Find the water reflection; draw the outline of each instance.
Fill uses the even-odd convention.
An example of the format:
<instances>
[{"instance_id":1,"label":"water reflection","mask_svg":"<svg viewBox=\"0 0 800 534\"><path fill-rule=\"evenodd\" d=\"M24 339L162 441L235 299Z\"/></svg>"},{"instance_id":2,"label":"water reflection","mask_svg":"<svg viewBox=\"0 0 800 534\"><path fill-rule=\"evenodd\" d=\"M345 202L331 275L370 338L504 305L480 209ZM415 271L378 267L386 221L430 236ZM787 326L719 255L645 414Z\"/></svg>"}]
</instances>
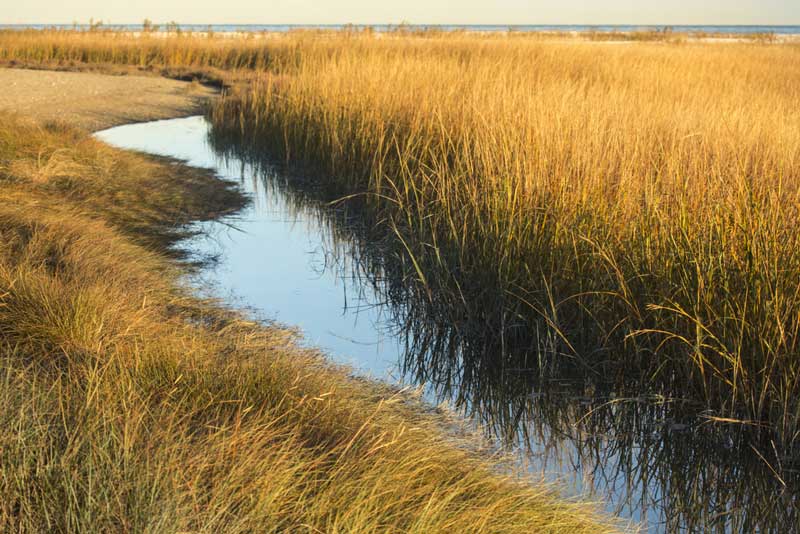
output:
<instances>
[{"instance_id":1,"label":"water reflection","mask_svg":"<svg viewBox=\"0 0 800 534\"><path fill-rule=\"evenodd\" d=\"M195 252L221 254L220 264L206 274L222 291L231 291L263 314L302 328L311 342L329 349L333 356L368 374L398 382L424 383L433 399L446 399L480 422L497 437L518 448L526 467L551 479L567 480L572 491L586 492L609 503L610 510L642 522L652 532L798 532L797 474L768 440L736 425L711 424L691 403L663 393L681 388L652 387L613 369L584 368L549 330L521 320L516 298L498 302L496 285L485 277L476 282L456 269L459 262L442 254L419 255L417 265L384 221L377 220L362 196L330 204L349 192L336 189L332 183L282 171L256 142L220 128L210 129L198 118L118 128L101 135L117 144L187 159L191 164L212 167L224 176L238 180L253 197L253 205L232 222L240 231L212 222L203 229L216 239L197 238L188 244ZM419 283L420 273L428 276L426 285Z\"/></svg>"},{"instance_id":2,"label":"water reflection","mask_svg":"<svg viewBox=\"0 0 800 534\"><path fill-rule=\"evenodd\" d=\"M236 216L221 222L210 222L197 225L193 237L182 245L200 260L217 259L198 275L197 287L234 305L251 309L258 317L298 328L304 335L305 343L327 350L339 363L351 365L360 372L384 379L399 377L397 366L400 349L398 341L379 327L384 323L380 308L366 304L377 299L378 295L366 294L370 289L343 276L332 276L332 268L343 269L338 260L348 257L347 244L340 241L335 263L327 243L334 241L330 228L321 222L317 207L291 202L284 190L286 185L279 179L262 180L237 158L223 161L207 143L208 126L202 117L188 118L122 126L98 133L98 137L116 146L182 159L197 167L212 168L223 178L237 182L253 202Z\"/></svg>"}]
</instances>

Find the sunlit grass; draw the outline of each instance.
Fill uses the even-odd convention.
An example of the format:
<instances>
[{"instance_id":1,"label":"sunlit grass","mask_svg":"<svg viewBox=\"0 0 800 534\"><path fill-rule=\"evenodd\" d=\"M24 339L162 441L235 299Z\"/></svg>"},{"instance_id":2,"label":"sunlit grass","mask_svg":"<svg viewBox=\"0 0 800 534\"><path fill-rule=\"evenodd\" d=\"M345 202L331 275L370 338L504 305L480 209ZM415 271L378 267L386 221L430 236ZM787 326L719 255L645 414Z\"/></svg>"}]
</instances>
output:
<instances>
[{"instance_id":1,"label":"sunlit grass","mask_svg":"<svg viewBox=\"0 0 800 534\"><path fill-rule=\"evenodd\" d=\"M800 46L759 38L750 43L705 43L640 34L609 44L515 35L388 35L312 32L270 37L226 38L59 32L0 32L0 61L62 68L104 68L119 65L178 75L211 72L216 79L250 81L231 89L210 115L218 132L239 132L253 148L303 166L338 193L362 204L370 221L393 240L412 274L403 282L445 316L457 340L495 336L501 349L521 343L531 357L523 362L554 378L575 367L593 378L624 379L626 386L686 399L706 412L707 420L767 429L772 448L782 451L796 446L800 423L798 339L800 332L800 258L798 236L800 141ZM91 311L99 297L90 291L68 305L83 312L59 319L45 334L32 327L25 341L73 339L81 346L105 346L100 325L115 324L113 318ZM7 164L5 172L28 184L47 184L75 174L71 158L49 154ZM483 355L500 376L521 363L500 358L500 350ZM111 220L128 224L125 209L112 210L106 201L93 204ZM388 514L410 531L409 506ZM311 398L329 390L325 383L312 388ZM316 441L336 424L311 432ZM24 300L42 292L25 289ZM64 304L51 307L60 318ZM225 345L223 353L242 351Z\"/></svg>"},{"instance_id":2,"label":"sunlit grass","mask_svg":"<svg viewBox=\"0 0 800 534\"><path fill-rule=\"evenodd\" d=\"M185 34L135 36L127 32L0 32L0 61L68 68L136 67L178 76L195 75L240 82L213 114L218 127L239 129L272 153L327 173L344 193L369 193L376 217L401 239L422 283L443 302L460 303L485 315L477 324L496 331L525 324L549 367L565 362L633 373L669 387L671 394L697 400L722 418L769 424L788 444L798 431L798 258L795 228L797 213L799 46L754 36L753 42L701 43L673 35L629 34L627 44L613 35L587 35L588 39L616 39L615 46L548 35L440 33L298 32L282 35L247 34L236 39ZM57 172L58 158L20 173Z\"/></svg>"},{"instance_id":3,"label":"sunlit grass","mask_svg":"<svg viewBox=\"0 0 800 534\"><path fill-rule=\"evenodd\" d=\"M476 454L477 442L450 437L438 428L437 416L421 411L407 395L348 377L346 371L330 367L318 354L296 347L291 335L279 329L263 328L186 295L178 282L179 266L165 256L165 246L176 238L175 224L238 205L240 197L212 177L110 148L77 131L57 125L42 128L4 114L0 119L0 530L34 532L588 532L606 530L591 507L559 500L549 487L512 475L494 460Z\"/></svg>"},{"instance_id":4,"label":"sunlit grass","mask_svg":"<svg viewBox=\"0 0 800 534\"><path fill-rule=\"evenodd\" d=\"M419 282L437 302L449 300L485 317L484 328L539 331L531 347L548 368L577 363L603 372L646 381L646 387L694 400L720 418L769 426L788 447L799 429L800 258L797 235L800 152L800 48L793 45L743 44L635 44L614 46L457 36L436 41L341 37L297 42L298 66L272 72L218 104L211 117L219 128L242 130L246 138L288 161L308 165L345 192L364 193L377 221L381 221L402 241Z\"/></svg>"}]
</instances>

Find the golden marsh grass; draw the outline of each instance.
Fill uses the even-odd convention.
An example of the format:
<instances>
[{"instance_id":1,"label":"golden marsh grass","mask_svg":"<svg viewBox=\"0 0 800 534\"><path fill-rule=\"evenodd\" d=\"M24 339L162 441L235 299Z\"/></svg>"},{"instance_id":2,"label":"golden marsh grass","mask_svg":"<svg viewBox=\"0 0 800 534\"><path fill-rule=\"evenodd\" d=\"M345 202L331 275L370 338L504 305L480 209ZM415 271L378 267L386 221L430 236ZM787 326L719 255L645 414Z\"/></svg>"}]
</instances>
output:
<instances>
[{"instance_id":1,"label":"golden marsh grass","mask_svg":"<svg viewBox=\"0 0 800 534\"><path fill-rule=\"evenodd\" d=\"M779 458L794 462L800 429L800 282L798 222L800 149L800 45L763 39L746 42L702 43L677 38L609 43L513 35L428 34L424 35L308 32L273 37L213 38L189 35L162 37L96 32L0 32L0 61L63 68L141 68L178 76L210 77L233 85L208 114L220 139L229 135L250 150L300 165L347 202L358 203L371 227L382 229L410 273L402 281L451 323L457 339L493 337L500 341L483 351L484 366L503 375L524 365L555 379L577 369L586 376L618 379L639 392L688 400L713 421L762 429ZM57 158L51 163L16 162L12 172L35 184L70 164ZM391 509L407 532L415 519ZM522 345L521 353L506 354L509 345ZM332 421L316 438L338 428Z\"/></svg>"},{"instance_id":2,"label":"golden marsh grass","mask_svg":"<svg viewBox=\"0 0 800 534\"><path fill-rule=\"evenodd\" d=\"M308 164L350 193L366 193L372 210L399 238L415 266L419 283L432 289L436 299L447 299L543 333L536 348L548 366L573 361L605 373L646 377L651 388L697 401L716 417L770 426L787 447L795 441L799 418L800 255L798 251L798 172L800 168L800 48L794 45L642 43L615 45L459 36L435 39L342 37L297 41L299 64L271 72L219 103L211 116L219 128L240 129L247 138L291 162ZM503 329L499 321L484 323L484 328Z\"/></svg>"},{"instance_id":3,"label":"golden marsh grass","mask_svg":"<svg viewBox=\"0 0 800 534\"><path fill-rule=\"evenodd\" d=\"M346 371L329 367L319 355L297 348L286 331L260 327L188 296L177 281L181 269L165 256L165 246L177 237L175 224L204 217L242 202L238 195L210 176L110 148L78 131L58 125L40 127L3 113L0 124L0 530L34 532L531 532L593 532L613 529L594 516L592 507L559 500L550 488L503 474L499 463L477 454L472 446L440 431L435 416L418 411L407 396L347 376Z\"/></svg>"},{"instance_id":4,"label":"golden marsh grass","mask_svg":"<svg viewBox=\"0 0 800 534\"><path fill-rule=\"evenodd\" d=\"M703 43L667 36L654 42L599 43L519 34L485 35L395 32L388 35L352 32L299 32L278 36L209 37L189 34L160 36L105 32L0 32L0 61L73 68L124 65L171 73L210 72L220 80L249 79L217 106L212 117L218 128L244 131L249 140L294 163L301 162L329 175L345 194L368 193L377 220L386 221L417 265L417 278L444 299L537 329L538 349L551 362L581 362L606 373L634 373L670 388L671 394L697 400L717 417L769 425L788 444L795 441L799 413L797 339L799 327L797 235L799 123L797 110L800 45L758 38L748 42ZM503 331L500 321L483 318L485 329Z\"/></svg>"}]
</instances>

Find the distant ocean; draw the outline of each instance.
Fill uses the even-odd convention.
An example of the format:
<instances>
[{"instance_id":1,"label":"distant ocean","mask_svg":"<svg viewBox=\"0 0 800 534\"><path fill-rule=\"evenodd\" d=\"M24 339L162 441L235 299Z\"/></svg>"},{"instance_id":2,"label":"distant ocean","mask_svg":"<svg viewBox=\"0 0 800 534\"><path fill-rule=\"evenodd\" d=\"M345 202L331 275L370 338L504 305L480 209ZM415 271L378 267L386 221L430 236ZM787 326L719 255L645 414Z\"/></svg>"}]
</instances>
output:
<instances>
[{"instance_id":1,"label":"distant ocean","mask_svg":"<svg viewBox=\"0 0 800 534\"><path fill-rule=\"evenodd\" d=\"M675 32L686 33L704 32L709 33L742 34L767 33L791 35L800 33L800 26L695 25L483 25L405 25L408 29L421 30L430 29L448 31L503 32L509 31L530 32L611 32L656 31L667 29ZM209 27L215 32L234 32L238 31L257 32L286 32L299 29L320 29L335 30L347 27L359 29L370 28L378 32L383 32L398 28L394 25L279 25L255 24L179 24L180 29L188 31L206 31ZM43 29L48 28L71 29L88 29L88 24L20 24L16 25L0 24L1 29ZM142 24L109 24L102 27L106 28L133 31L142 30ZM161 24L160 28L165 29L166 25Z\"/></svg>"}]
</instances>

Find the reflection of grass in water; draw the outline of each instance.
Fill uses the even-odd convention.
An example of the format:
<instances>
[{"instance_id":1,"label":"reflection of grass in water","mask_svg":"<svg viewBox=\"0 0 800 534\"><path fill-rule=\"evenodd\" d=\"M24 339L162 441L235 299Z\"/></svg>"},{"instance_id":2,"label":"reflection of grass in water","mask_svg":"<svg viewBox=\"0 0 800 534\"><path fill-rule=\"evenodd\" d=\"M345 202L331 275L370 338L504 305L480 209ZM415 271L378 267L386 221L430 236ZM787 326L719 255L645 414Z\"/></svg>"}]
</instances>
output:
<instances>
[{"instance_id":1,"label":"reflection of grass in water","mask_svg":"<svg viewBox=\"0 0 800 534\"><path fill-rule=\"evenodd\" d=\"M705 425L689 418L681 421L679 407L660 403L653 399L587 399L561 392L529 400L530 431L549 448L544 453L551 461L582 466L585 479L599 488L601 497L610 492L622 495L617 504L620 509L650 515L663 523L665 532L794 532L792 525L797 525L797 474L779 467L781 479L754 453L750 435L739 428ZM774 453L764 451L772 465L779 465Z\"/></svg>"},{"instance_id":2,"label":"reflection of grass in water","mask_svg":"<svg viewBox=\"0 0 800 534\"><path fill-rule=\"evenodd\" d=\"M415 266L403 258L405 249L385 226L370 224L370 205L358 197L348 202L329 203L344 194L339 184L279 171L263 146L234 130L216 126L210 133L210 143L220 157L244 160L264 182L264 187L279 189L290 207L305 218L316 217L325 233L326 253L342 278L373 287L392 328L406 338L404 372L435 387L438 394L464 408L502 439L523 447L535 443L533 469L561 464L567 473L576 465L604 499L609 491L616 495L615 504L624 516L647 512L664 522L668 531L684 530L738 532L777 529L796 523L795 492L798 481L790 466L785 470L768 441L762 441L746 428L710 424L698 416L697 402L651 395L658 390L638 381L612 381L582 368L565 367L545 373L525 359L530 357L531 338L499 339L498 331L472 329L483 317L467 317L464 306L446 309L452 302L429 296L416 276ZM502 356L505 368L494 364ZM482 310L491 315L497 310Z\"/></svg>"},{"instance_id":3,"label":"reflection of grass in water","mask_svg":"<svg viewBox=\"0 0 800 534\"><path fill-rule=\"evenodd\" d=\"M648 377L657 389L676 391L723 417L766 424L783 449L792 447L800 421L800 367L797 360L800 331L798 203L798 48L745 44L673 46L645 44L609 47L460 36L423 44L412 39L325 39L326 55L314 40L297 41L298 63L289 76L271 77L221 102L212 115L216 123L242 129L284 159L305 163L332 176L345 193L369 192L364 201L406 249L402 257L413 266L414 291L431 296L427 309L441 316L443 333L414 340L424 345L449 336L481 357L464 359L462 372L478 385L483 373L502 375L519 368L558 373L571 366L599 376ZM485 344L485 332L495 332L493 345Z\"/></svg>"}]
</instances>

